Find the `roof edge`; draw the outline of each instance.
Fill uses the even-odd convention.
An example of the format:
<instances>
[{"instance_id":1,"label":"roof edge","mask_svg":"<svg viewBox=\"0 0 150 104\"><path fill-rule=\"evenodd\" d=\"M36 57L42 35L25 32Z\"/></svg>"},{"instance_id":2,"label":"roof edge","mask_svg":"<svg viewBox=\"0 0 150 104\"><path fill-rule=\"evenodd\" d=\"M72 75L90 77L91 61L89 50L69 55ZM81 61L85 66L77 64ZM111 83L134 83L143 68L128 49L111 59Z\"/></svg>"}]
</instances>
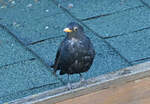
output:
<instances>
[{"instance_id":1,"label":"roof edge","mask_svg":"<svg viewBox=\"0 0 150 104\"><path fill-rule=\"evenodd\" d=\"M84 95L93 92L104 89L108 88L112 86L117 86L121 84L124 84L128 82L136 80L142 78L150 76L150 61L148 62L147 62L139 64L122 69L121 69L118 71L107 74L101 75L97 77L93 78L87 80L87 86L83 86L76 88L73 89L68 91L66 87L67 86L65 86L51 90L50 90L33 95L22 98L9 102L8 103L8 104L12 104L31 103L41 104L42 103L47 104L51 104L66 100L67 99L73 98L75 97ZM71 84L74 86L75 85L79 85L79 82Z\"/></svg>"}]
</instances>

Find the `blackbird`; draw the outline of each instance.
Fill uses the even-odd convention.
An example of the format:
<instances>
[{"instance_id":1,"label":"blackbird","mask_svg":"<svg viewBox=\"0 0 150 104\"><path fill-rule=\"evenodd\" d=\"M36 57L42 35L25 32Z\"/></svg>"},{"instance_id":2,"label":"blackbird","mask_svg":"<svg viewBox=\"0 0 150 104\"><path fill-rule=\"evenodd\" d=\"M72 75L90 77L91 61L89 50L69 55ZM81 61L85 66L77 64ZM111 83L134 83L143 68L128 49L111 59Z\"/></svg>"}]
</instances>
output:
<instances>
[{"instance_id":1,"label":"blackbird","mask_svg":"<svg viewBox=\"0 0 150 104\"><path fill-rule=\"evenodd\" d=\"M65 38L61 43L58 49L55 60L54 64L51 66L54 70L55 74L57 70L61 70L60 71L59 75L68 74L68 81L69 79L69 75L72 74L79 74L83 81L83 79L81 73L86 72L89 70L93 62L95 55L95 51L93 45L88 37L84 34L84 30L82 26L75 22L70 22L64 30L67 34ZM70 87L69 83L68 84Z\"/></svg>"}]
</instances>

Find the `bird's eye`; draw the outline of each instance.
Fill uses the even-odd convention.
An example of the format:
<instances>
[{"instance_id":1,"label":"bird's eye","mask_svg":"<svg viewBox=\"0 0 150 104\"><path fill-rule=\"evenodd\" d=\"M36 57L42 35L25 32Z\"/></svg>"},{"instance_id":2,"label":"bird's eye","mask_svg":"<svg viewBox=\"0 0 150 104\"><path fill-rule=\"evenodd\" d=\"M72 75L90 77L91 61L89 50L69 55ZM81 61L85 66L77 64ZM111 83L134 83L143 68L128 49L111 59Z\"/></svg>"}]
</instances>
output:
<instances>
[{"instance_id":1,"label":"bird's eye","mask_svg":"<svg viewBox=\"0 0 150 104\"><path fill-rule=\"evenodd\" d=\"M74 27L74 31L77 31L78 29L78 27Z\"/></svg>"}]
</instances>

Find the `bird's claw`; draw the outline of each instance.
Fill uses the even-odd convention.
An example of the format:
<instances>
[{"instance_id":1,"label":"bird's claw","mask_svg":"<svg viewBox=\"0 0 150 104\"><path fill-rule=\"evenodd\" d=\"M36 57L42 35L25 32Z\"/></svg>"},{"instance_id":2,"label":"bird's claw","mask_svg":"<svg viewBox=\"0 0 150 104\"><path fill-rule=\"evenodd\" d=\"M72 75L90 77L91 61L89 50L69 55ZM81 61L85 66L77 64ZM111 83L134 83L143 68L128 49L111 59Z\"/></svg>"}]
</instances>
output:
<instances>
[{"instance_id":1,"label":"bird's claw","mask_svg":"<svg viewBox=\"0 0 150 104\"><path fill-rule=\"evenodd\" d=\"M67 89L70 90L72 89L72 87L70 83L67 84Z\"/></svg>"}]
</instances>

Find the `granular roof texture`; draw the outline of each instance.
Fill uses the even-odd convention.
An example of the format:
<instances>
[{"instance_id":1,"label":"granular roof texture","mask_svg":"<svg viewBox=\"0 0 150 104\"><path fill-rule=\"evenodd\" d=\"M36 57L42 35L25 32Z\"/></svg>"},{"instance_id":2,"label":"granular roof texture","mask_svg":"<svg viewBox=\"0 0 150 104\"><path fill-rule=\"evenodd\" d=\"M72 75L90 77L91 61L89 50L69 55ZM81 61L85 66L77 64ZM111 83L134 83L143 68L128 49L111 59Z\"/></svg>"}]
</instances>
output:
<instances>
[{"instance_id":1,"label":"granular roof texture","mask_svg":"<svg viewBox=\"0 0 150 104\"><path fill-rule=\"evenodd\" d=\"M65 34L63 30L66 25L72 21L76 22L82 25L87 35L91 40L95 48L96 54L95 59L91 68L88 72L83 74L85 79L94 77L121 69L129 66L147 61L150 59L150 18L150 1L148 0L69 0L71 1L65 0L0 0L0 76L0 103L8 102L13 100L44 91L49 90L63 86L67 83L67 75L59 76L55 77L52 73L52 69L49 67L54 61L56 52L58 47L60 43L64 38ZM71 75L72 82L80 81L78 75Z\"/></svg>"}]
</instances>

